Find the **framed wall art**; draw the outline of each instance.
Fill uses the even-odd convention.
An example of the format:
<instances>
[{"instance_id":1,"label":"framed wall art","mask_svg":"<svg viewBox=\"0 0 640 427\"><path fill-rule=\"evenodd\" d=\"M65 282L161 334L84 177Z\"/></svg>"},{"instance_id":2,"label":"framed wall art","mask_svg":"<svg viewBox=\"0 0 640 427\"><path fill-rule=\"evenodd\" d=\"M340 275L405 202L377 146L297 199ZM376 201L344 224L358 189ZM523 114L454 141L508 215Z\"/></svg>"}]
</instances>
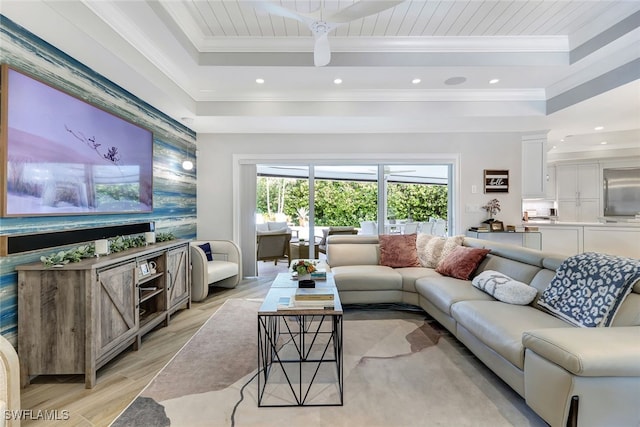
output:
<instances>
[{"instance_id":1,"label":"framed wall art","mask_svg":"<svg viewBox=\"0 0 640 427\"><path fill-rule=\"evenodd\" d=\"M509 170L484 170L484 193L508 193L509 189Z\"/></svg>"}]
</instances>

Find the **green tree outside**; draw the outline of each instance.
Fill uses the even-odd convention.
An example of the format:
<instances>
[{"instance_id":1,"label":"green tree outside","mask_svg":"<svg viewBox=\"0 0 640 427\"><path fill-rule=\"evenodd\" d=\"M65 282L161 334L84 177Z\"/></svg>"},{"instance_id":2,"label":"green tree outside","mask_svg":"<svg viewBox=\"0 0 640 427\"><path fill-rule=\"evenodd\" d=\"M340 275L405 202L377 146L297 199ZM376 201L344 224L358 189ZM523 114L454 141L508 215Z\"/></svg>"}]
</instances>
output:
<instances>
[{"instance_id":1,"label":"green tree outside","mask_svg":"<svg viewBox=\"0 0 640 427\"><path fill-rule=\"evenodd\" d=\"M317 226L350 226L359 227L361 220L375 221L377 216L377 184L373 182L365 182L322 180L315 180L315 217ZM447 219L447 209L448 189L446 185L417 184L405 184L389 183L388 188L388 213L399 219L411 218L415 221L428 221L429 217ZM274 220L277 213L284 214L291 222L298 225L305 220L299 216L301 208L308 210L309 183L306 179L258 177L257 186L257 212L262 214L266 220Z\"/></svg>"}]
</instances>

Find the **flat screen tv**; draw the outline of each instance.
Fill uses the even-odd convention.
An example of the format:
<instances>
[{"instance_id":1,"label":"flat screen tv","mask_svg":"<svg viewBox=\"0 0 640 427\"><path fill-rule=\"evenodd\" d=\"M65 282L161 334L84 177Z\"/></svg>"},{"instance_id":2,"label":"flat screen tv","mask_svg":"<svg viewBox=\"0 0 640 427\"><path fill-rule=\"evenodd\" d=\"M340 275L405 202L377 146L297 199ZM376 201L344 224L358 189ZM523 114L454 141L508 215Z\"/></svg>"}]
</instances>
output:
<instances>
[{"instance_id":1,"label":"flat screen tv","mask_svg":"<svg viewBox=\"0 0 640 427\"><path fill-rule=\"evenodd\" d=\"M2 64L2 112L0 116L1 135L0 150L2 165L2 215L6 217L22 216L69 215L152 212L153 206L153 136L152 132L7 66Z\"/></svg>"}]
</instances>

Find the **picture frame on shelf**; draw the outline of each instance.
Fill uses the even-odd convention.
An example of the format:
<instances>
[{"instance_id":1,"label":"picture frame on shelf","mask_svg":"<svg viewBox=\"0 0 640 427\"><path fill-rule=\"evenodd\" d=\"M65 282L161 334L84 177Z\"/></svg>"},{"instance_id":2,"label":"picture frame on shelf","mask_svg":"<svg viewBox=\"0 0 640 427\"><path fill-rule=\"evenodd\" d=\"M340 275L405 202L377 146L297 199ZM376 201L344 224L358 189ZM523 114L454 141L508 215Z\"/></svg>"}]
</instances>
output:
<instances>
[{"instance_id":1,"label":"picture frame on shelf","mask_svg":"<svg viewBox=\"0 0 640 427\"><path fill-rule=\"evenodd\" d=\"M494 221L490 223L490 231L504 231L504 226L503 222L499 221Z\"/></svg>"},{"instance_id":2,"label":"picture frame on shelf","mask_svg":"<svg viewBox=\"0 0 640 427\"><path fill-rule=\"evenodd\" d=\"M152 273L151 272L148 263L145 261L139 264L138 268L141 276L147 276Z\"/></svg>"}]
</instances>

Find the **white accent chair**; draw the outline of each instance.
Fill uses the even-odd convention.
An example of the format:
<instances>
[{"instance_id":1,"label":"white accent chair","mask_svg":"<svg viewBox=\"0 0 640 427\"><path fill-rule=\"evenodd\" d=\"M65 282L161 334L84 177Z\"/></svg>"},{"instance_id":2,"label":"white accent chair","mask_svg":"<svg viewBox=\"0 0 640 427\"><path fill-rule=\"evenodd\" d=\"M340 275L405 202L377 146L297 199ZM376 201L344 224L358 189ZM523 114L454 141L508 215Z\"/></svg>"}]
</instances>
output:
<instances>
[{"instance_id":1,"label":"white accent chair","mask_svg":"<svg viewBox=\"0 0 640 427\"><path fill-rule=\"evenodd\" d=\"M418 232L421 233L428 234L432 234L434 222L420 222L418 226Z\"/></svg>"},{"instance_id":2,"label":"white accent chair","mask_svg":"<svg viewBox=\"0 0 640 427\"><path fill-rule=\"evenodd\" d=\"M402 229L402 233L405 234L416 234L418 231L418 223L416 222L408 222L406 223L405 223Z\"/></svg>"},{"instance_id":3,"label":"white accent chair","mask_svg":"<svg viewBox=\"0 0 640 427\"><path fill-rule=\"evenodd\" d=\"M360 221L361 234L366 235L378 235L377 224L375 221Z\"/></svg>"},{"instance_id":4,"label":"white accent chair","mask_svg":"<svg viewBox=\"0 0 640 427\"><path fill-rule=\"evenodd\" d=\"M7 339L0 335L0 415L0 427L8 426L9 427L20 427L20 417L7 416L20 410L20 369L18 356L14 347Z\"/></svg>"},{"instance_id":5,"label":"white accent chair","mask_svg":"<svg viewBox=\"0 0 640 427\"><path fill-rule=\"evenodd\" d=\"M433 227L431 235L432 234L438 236L446 236L447 234L447 222L443 219L436 219L435 218Z\"/></svg>"},{"instance_id":6,"label":"white accent chair","mask_svg":"<svg viewBox=\"0 0 640 427\"><path fill-rule=\"evenodd\" d=\"M241 253L240 249L234 242L226 240L198 240L190 243L191 249L191 297L192 301L203 301L207 297L210 285L226 288L232 288L236 286L241 279ZM205 243L209 243L212 249L213 261L208 261L205 253L199 246Z\"/></svg>"}]
</instances>

